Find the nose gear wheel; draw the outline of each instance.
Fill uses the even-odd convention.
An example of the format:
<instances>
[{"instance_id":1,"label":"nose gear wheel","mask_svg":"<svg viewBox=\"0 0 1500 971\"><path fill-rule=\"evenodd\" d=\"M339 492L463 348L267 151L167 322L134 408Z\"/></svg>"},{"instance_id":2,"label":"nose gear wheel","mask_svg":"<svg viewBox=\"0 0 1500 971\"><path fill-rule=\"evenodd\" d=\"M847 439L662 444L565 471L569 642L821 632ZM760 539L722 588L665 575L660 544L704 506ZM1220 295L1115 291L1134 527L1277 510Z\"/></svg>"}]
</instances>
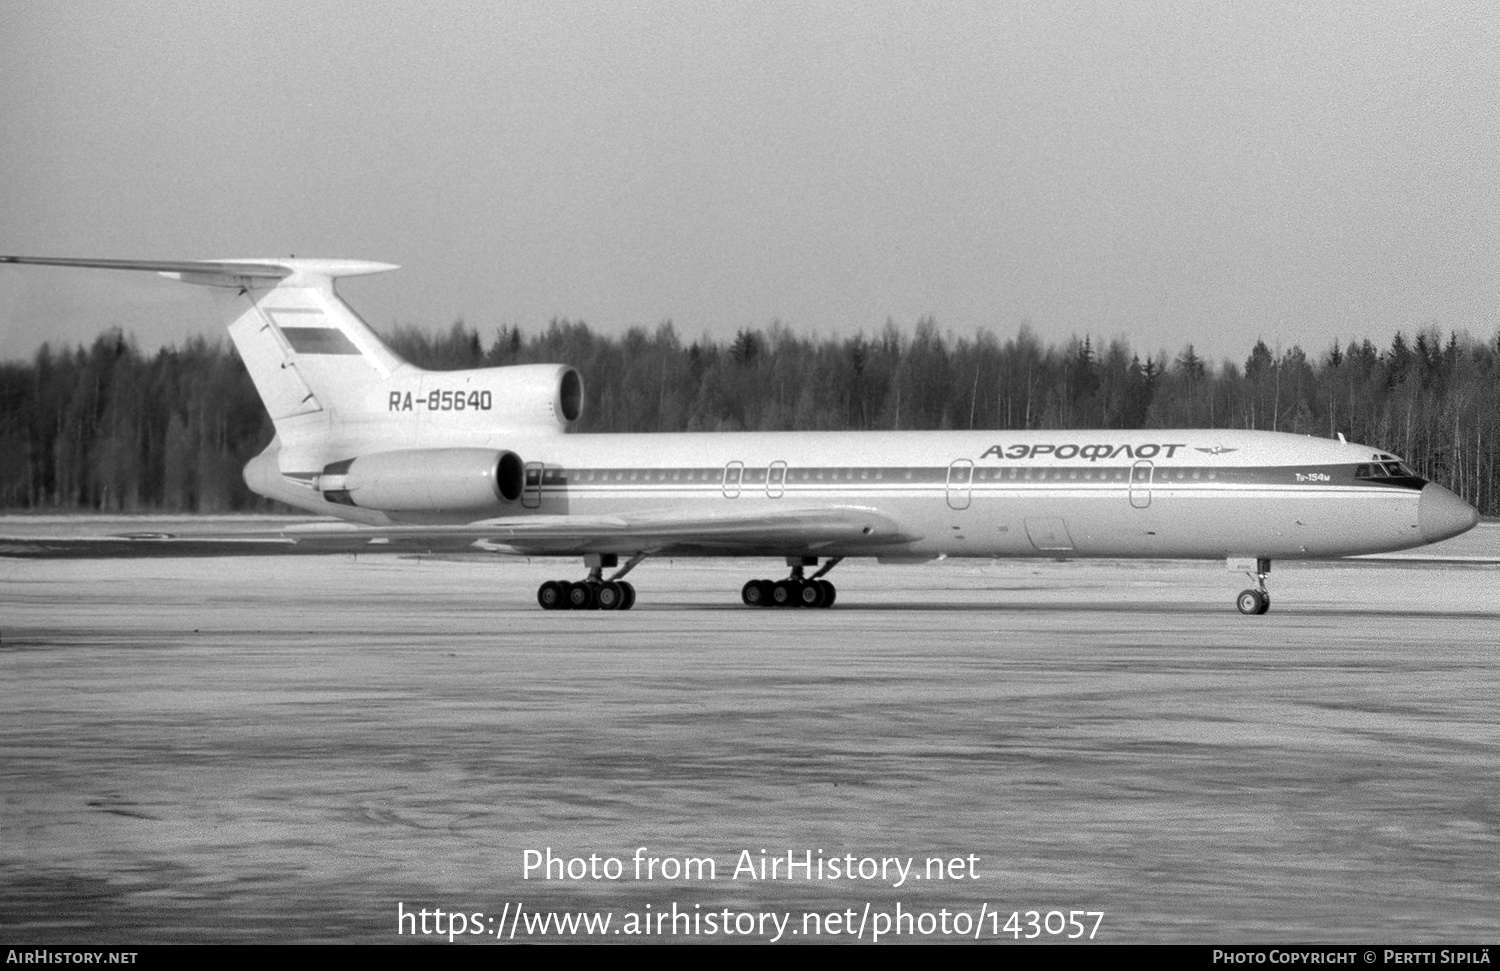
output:
<instances>
[{"instance_id":1,"label":"nose gear wheel","mask_svg":"<svg viewBox=\"0 0 1500 971\"><path fill-rule=\"evenodd\" d=\"M1270 597L1265 585L1266 578L1270 570L1270 559L1260 558L1256 562L1256 572L1246 574L1256 581L1256 588L1243 590L1236 599L1236 605L1239 612L1245 615L1264 615L1270 609Z\"/></svg>"}]
</instances>

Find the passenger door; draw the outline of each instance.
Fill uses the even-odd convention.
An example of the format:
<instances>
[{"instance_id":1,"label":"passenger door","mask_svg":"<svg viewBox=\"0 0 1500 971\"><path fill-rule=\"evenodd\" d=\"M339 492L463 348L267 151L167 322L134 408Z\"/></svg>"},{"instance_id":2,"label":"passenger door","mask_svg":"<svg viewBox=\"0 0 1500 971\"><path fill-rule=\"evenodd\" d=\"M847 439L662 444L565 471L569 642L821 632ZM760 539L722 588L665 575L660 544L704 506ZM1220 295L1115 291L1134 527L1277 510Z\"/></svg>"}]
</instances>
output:
<instances>
[{"instance_id":1,"label":"passenger door","mask_svg":"<svg viewBox=\"0 0 1500 971\"><path fill-rule=\"evenodd\" d=\"M1147 460L1136 461L1131 469L1130 486L1129 490L1131 504L1134 508L1143 509L1148 508L1151 502L1151 490L1154 473L1154 467L1152 462Z\"/></svg>"}]
</instances>

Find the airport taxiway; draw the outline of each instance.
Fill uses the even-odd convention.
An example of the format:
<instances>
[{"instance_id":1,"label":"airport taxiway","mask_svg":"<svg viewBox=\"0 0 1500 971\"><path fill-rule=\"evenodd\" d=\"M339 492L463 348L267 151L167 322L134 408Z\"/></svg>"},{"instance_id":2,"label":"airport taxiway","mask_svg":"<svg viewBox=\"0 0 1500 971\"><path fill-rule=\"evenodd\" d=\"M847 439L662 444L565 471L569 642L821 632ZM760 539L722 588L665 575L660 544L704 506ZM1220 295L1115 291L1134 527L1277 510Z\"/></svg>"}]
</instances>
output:
<instances>
[{"instance_id":1,"label":"airport taxiway","mask_svg":"<svg viewBox=\"0 0 1500 971\"><path fill-rule=\"evenodd\" d=\"M737 603L742 581L776 572L766 563L649 562L633 574L640 602L633 612L541 612L533 599L538 582L573 571L573 562L346 555L0 561L0 927L8 940L42 943L213 941L398 941L397 904L495 916L517 902L536 912L683 908L776 911L1104 911L1099 941L1493 941L1500 932L1500 614L1493 566L1276 564L1269 616L1241 617L1231 599L1247 583L1218 564L1043 561L839 566L834 610L752 610ZM728 879L735 858L751 853L977 858L975 879L916 882ZM550 847L556 855L715 857L717 880L523 880L524 852Z\"/></svg>"}]
</instances>

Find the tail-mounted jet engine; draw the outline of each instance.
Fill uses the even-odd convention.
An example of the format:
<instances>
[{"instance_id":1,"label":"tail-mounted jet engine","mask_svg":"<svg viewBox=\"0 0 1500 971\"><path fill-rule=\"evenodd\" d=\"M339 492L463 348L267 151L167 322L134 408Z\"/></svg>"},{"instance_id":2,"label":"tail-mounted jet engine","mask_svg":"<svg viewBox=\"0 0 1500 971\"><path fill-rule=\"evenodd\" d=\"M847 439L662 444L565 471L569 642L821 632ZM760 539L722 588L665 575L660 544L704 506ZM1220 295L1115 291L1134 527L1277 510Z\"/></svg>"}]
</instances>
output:
<instances>
[{"instance_id":1,"label":"tail-mounted jet engine","mask_svg":"<svg viewBox=\"0 0 1500 971\"><path fill-rule=\"evenodd\" d=\"M376 412L419 413L433 419L441 417L440 426L470 420L490 428L565 429L581 417L584 398L583 380L576 370L565 365L523 365L447 372L422 372L418 383L410 385L395 382L384 387L374 399Z\"/></svg>"},{"instance_id":2,"label":"tail-mounted jet engine","mask_svg":"<svg viewBox=\"0 0 1500 971\"><path fill-rule=\"evenodd\" d=\"M395 451L372 454L328 465L315 480L315 487L329 502L384 511L436 511L492 509L521 498L524 480L524 462L511 451L477 448L445 448Z\"/></svg>"},{"instance_id":3,"label":"tail-mounted jet engine","mask_svg":"<svg viewBox=\"0 0 1500 971\"><path fill-rule=\"evenodd\" d=\"M567 365L517 365L510 368L476 368L469 371L422 371L415 382L401 376L379 387L362 403L366 410L385 416L392 413L421 415L433 428L455 431L468 424L485 428L550 429L565 431L583 414L583 378Z\"/></svg>"},{"instance_id":4,"label":"tail-mounted jet engine","mask_svg":"<svg viewBox=\"0 0 1500 971\"><path fill-rule=\"evenodd\" d=\"M513 418L521 422L553 422L561 428L578 421L582 413L584 394L582 377L574 368L564 365L520 365L494 369L504 383L503 399L505 411L513 413ZM511 418L511 414L499 413L496 417L500 420Z\"/></svg>"}]
</instances>

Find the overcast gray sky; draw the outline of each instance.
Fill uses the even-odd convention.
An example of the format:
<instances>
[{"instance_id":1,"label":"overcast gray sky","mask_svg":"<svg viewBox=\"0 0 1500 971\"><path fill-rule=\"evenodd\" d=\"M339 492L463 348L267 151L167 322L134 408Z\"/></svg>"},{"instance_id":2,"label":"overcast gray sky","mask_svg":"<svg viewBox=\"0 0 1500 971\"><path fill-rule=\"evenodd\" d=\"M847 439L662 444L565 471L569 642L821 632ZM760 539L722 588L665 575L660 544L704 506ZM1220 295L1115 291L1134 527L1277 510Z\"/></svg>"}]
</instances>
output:
<instances>
[{"instance_id":1,"label":"overcast gray sky","mask_svg":"<svg viewBox=\"0 0 1500 971\"><path fill-rule=\"evenodd\" d=\"M460 315L488 340L500 324L535 331L555 315L584 320L608 334L670 318L687 339L782 321L811 336L869 331L929 314L955 335L990 327L1004 338L1027 318L1044 340L1125 335L1141 353L1193 343L1208 357L1243 360L1256 338L1320 354L1336 336L1377 339L1431 325L1491 338L1500 324L1500 3L1358 2L612 3L29 0L0 5L0 253L162 259L295 255L363 258L403 264L402 272L345 283L340 290L372 324L446 327ZM28 357L42 341L86 342L111 323L133 332L144 349L222 328L205 293L142 274L0 267L0 358Z\"/></svg>"}]
</instances>

